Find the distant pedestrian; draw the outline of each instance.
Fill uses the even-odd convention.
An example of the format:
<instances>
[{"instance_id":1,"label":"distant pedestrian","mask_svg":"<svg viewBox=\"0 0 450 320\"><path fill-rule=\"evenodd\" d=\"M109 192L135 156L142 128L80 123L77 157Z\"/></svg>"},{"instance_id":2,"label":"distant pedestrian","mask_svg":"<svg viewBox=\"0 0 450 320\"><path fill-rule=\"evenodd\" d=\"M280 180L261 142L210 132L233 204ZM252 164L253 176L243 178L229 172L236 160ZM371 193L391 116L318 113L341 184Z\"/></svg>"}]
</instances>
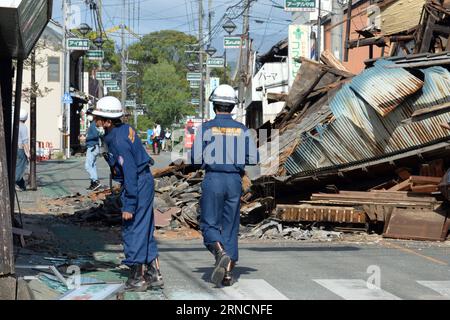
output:
<instances>
[{"instance_id":1,"label":"distant pedestrian","mask_svg":"<svg viewBox=\"0 0 450 320\"><path fill-rule=\"evenodd\" d=\"M161 134L161 125L158 123L156 123L156 125L154 129L153 148L153 151L155 155L159 155L161 150L161 144L160 140Z\"/></svg>"},{"instance_id":2,"label":"distant pedestrian","mask_svg":"<svg viewBox=\"0 0 450 320\"><path fill-rule=\"evenodd\" d=\"M89 123L89 127L87 132L86 141L86 145L87 149L86 154L85 168L89 175L90 179L90 184L87 190L92 191L98 190L101 186L100 182L98 178L97 165L97 159L100 154L100 143L101 145L100 135L94 120L92 113L93 109L88 109L86 115L87 113L87 119Z\"/></svg>"},{"instance_id":3,"label":"distant pedestrian","mask_svg":"<svg viewBox=\"0 0 450 320\"><path fill-rule=\"evenodd\" d=\"M19 131L17 156L15 177L16 187L16 191L26 191L26 183L23 177L29 163L30 155L30 150L28 129L25 124L28 119L28 113L25 109L21 109L20 114L20 120Z\"/></svg>"},{"instance_id":4,"label":"distant pedestrian","mask_svg":"<svg viewBox=\"0 0 450 320\"><path fill-rule=\"evenodd\" d=\"M165 134L164 137L164 150L167 151L171 152L171 142L172 134L169 128L166 128Z\"/></svg>"}]
</instances>

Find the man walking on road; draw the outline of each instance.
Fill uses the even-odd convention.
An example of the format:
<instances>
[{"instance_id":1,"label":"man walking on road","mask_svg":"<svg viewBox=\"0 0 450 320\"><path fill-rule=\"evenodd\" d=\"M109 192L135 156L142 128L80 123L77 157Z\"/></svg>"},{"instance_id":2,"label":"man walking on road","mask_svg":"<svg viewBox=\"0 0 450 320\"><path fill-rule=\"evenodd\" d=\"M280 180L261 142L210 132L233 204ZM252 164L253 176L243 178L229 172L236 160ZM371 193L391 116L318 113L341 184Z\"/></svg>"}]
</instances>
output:
<instances>
[{"instance_id":1,"label":"man walking on road","mask_svg":"<svg viewBox=\"0 0 450 320\"><path fill-rule=\"evenodd\" d=\"M235 91L230 85L220 85L212 94L210 98L217 116L214 120L204 123L198 131L191 152L191 163L205 169L206 173L202 186L201 211L200 226L206 247L215 257L215 267L211 276L211 281L217 285L231 286L233 282L232 271L238 259L238 234L240 222L240 200L242 193L242 178L245 174L245 165L256 165L258 161L257 149L249 130L242 123L232 120L231 113L238 101Z\"/></svg>"},{"instance_id":2,"label":"man walking on road","mask_svg":"<svg viewBox=\"0 0 450 320\"><path fill-rule=\"evenodd\" d=\"M90 185L86 190L94 191L98 190L101 186L98 178L97 167L97 159L100 154L100 136L92 114L93 109L88 109L87 114L87 118L89 123L89 127L87 132L86 143L87 150L86 153L86 157L85 168L88 173L90 177Z\"/></svg>"},{"instance_id":3,"label":"man walking on road","mask_svg":"<svg viewBox=\"0 0 450 320\"><path fill-rule=\"evenodd\" d=\"M104 97L98 101L96 109L93 113L97 126L105 130L104 141L108 150L106 158L113 174L113 179L121 183L122 189L121 196L122 208L124 249L126 259L122 262L130 268L130 275L125 287L127 291L144 291L148 288L163 288L163 281L159 265L157 244L153 235L155 226L153 209L154 191L154 180L150 170L150 165L154 163L146 151L136 132L130 125L122 123L120 119L123 115L122 103L115 97Z\"/></svg>"},{"instance_id":4,"label":"man walking on road","mask_svg":"<svg viewBox=\"0 0 450 320\"><path fill-rule=\"evenodd\" d=\"M17 191L26 191L26 183L23 177L27 168L29 162L30 156L30 149L29 140L28 129L25 123L28 119L28 112L24 109L20 109L20 123L19 128L18 147L16 165L15 179Z\"/></svg>"}]
</instances>

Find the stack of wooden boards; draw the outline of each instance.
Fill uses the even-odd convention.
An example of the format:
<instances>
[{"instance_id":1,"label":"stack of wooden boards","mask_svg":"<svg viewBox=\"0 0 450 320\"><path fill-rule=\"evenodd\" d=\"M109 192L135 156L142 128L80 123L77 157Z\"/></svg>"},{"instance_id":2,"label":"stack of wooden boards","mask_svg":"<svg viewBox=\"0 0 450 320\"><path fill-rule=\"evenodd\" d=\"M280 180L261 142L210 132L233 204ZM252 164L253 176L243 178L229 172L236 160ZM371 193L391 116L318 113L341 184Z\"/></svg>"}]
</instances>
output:
<instances>
[{"instance_id":1,"label":"stack of wooden boards","mask_svg":"<svg viewBox=\"0 0 450 320\"><path fill-rule=\"evenodd\" d=\"M276 217L287 222L313 221L362 224L384 223L383 236L392 238L422 240L445 240L448 232L449 226L447 219L447 212L444 202L437 199L438 191L438 186L442 179L441 177L423 176L410 176L387 189L364 191L340 191L336 193L316 193L312 195L310 201L304 201L298 205L278 205L276 211Z\"/></svg>"}]
</instances>

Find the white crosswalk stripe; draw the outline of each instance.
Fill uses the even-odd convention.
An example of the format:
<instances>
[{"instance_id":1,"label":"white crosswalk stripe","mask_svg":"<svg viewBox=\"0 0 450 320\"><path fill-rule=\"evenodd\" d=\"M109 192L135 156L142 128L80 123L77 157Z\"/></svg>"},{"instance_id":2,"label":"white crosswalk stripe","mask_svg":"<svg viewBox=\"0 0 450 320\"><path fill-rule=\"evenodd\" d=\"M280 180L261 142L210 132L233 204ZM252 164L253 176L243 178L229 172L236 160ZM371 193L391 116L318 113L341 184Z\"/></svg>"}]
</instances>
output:
<instances>
[{"instance_id":1,"label":"white crosswalk stripe","mask_svg":"<svg viewBox=\"0 0 450 320\"><path fill-rule=\"evenodd\" d=\"M288 300L288 298L264 280L260 279L249 279L245 280L240 280L231 287L225 287L221 289L223 295L225 299L238 300Z\"/></svg>"},{"instance_id":2,"label":"white crosswalk stripe","mask_svg":"<svg viewBox=\"0 0 450 320\"><path fill-rule=\"evenodd\" d=\"M417 281L420 285L424 286L438 293L442 296L450 299L450 281Z\"/></svg>"},{"instance_id":3,"label":"white crosswalk stripe","mask_svg":"<svg viewBox=\"0 0 450 320\"><path fill-rule=\"evenodd\" d=\"M346 300L400 300L402 299L382 289L378 288L368 288L367 281L359 279L315 279L314 281L335 294Z\"/></svg>"}]
</instances>

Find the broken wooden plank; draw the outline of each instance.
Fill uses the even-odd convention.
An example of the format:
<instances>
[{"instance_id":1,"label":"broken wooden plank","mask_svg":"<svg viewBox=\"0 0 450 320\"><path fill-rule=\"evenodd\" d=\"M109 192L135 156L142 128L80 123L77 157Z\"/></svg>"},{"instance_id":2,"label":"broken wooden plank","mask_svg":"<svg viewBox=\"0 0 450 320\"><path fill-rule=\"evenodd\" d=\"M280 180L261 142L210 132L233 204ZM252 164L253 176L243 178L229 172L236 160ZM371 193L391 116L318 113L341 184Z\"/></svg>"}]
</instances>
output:
<instances>
[{"instance_id":1,"label":"broken wooden plank","mask_svg":"<svg viewBox=\"0 0 450 320\"><path fill-rule=\"evenodd\" d=\"M321 206L317 205L303 204L301 205L278 205L276 208L276 217L285 222L317 221L326 222L351 223L366 223L368 219L364 211L356 209L352 207Z\"/></svg>"},{"instance_id":2,"label":"broken wooden plank","mask_svg":"<svg viewBox=\"0 0 450 320\"><path fill-rule=\"evenodd\" d=\"M447 213L444 211L437 211L421 208L411 209L413 208L396 208L393 212L390 218L385 231L382 237L390 238L414 240L421 240L444 241L447 233L443 230L447 227L446 220L447 222Z\"/></svg>"},{"instance_id":3,"label":"broken wooden plank","mask_svg":"<svg viewBox=\"0 0 450 320\"><path fill-rule=\"evenodd\" d=\"M415 185L421 184L419 185L433 184L437 185L441 182L442 178L442 177L423 176L411 176L410 179L411 183L412 183Z\"/></svg>"},{"instance_id":4,"label":"broken wooden plank","mask_svg":"<svg viewBox=\"0 0 450 320\"><path fill-rule=\"evenodd\" d=\"M388 189L387 191L405 191L410 190L411 186L411 182L410 179L408 179Z\"/></svg>"},{"instance_id":5,"label":"broken wooden plank","mask_svg":"<svg viewBox=\"0 0 450 320\"><path fill-rule=\"evenodd\" d=\"M434 184L432 185L426 185L412 186L411 188L413 192L424 193L430 193L437 192L438 190L438 185L434 185Z\"/></svg>"},{"instance_id":6,"label":"broken wooden plank","mask_svg":"<svg viewBox=\"0 0 450 320\"><path fill-rule=\"evenodd\" d=\"M328 50L323 51L321 55L320 59L323 63L332 68L334 68L348 73L351 74L351 72L333 55L331 51L327 49Z\"/></svg>"},{"instance_id":7,"label":"broken wooden plank","mask_svg":"<svg viewBox=\"0 0 450 320\"><path fill-rule=\"evenodd\" d=\"M448 103L446 103L430 107L417 110L414 112L413 113L411 117L413 118L418 117L425 115L427 115L431 113L435 113L440 111L444 111L450 108L450 102Z\"/></svg>"}]
</instances>

